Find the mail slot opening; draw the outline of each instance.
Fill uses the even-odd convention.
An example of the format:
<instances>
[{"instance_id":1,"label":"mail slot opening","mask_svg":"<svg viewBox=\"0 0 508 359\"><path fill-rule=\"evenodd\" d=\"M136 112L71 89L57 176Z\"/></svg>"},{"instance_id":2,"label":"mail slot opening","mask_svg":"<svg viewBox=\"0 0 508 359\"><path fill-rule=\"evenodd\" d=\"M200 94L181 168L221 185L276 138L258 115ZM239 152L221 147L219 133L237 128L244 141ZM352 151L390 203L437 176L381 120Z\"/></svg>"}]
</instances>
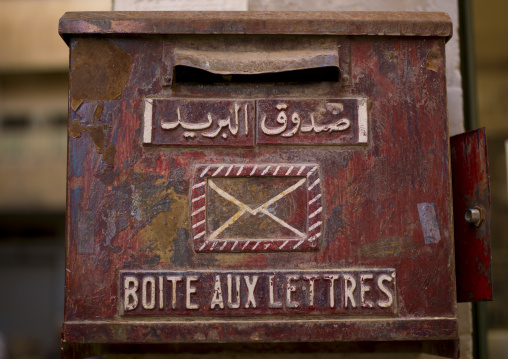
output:
<instances>
[{"instance_id":1,"label":"mail slot opening","mask_svg":"<svg viewBox=\"0 0 508 359\"><path fill-rule=\"evenodd\" d=\"M175 83L186 84L199 84L228 83L275 83L279 82L286 83L332 82L338 82L340 78L340 71L338 67L331 66L275 72L271 72L251 74L220 74L193 67L180 65L174 67L174 79Z\"/></svg>"}]
</instances>

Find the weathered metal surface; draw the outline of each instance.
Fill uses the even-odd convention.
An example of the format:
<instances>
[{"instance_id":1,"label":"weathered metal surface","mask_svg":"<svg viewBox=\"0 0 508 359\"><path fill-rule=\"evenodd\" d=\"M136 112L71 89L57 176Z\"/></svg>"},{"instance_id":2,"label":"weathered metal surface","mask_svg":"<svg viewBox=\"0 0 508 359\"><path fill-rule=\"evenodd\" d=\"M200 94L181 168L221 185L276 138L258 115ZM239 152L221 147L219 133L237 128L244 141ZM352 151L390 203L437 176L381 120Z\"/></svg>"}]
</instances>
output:
<instances>
[{"instance_id":1,"label":"weathered metal surface","mask_svg":"<svg viewBox=\"0 0 508 359\"><path fill-rule=\"evenodd\" d=\"M452 36L452 23L447 13L427 12L282 12L198 12L117 12L113 13L93 12L66 13L60 22L59 31L66 41L74 34L247 34L278 34L317 35L321 34L332 35L417 36L436 36L448 38Z\"/></svg>"},{"instance_id":2,"label":"weathered metal surface","mask_svg":"<svg viewBox=\"0 0 508 359\"><path fill-rule=\"evenodd\" d=\"M430 31L450 24L440 15L417 15L413 23L407 14L382 14L374 15L332 14L306 22L310 14L289 15L293 25L283 31L327 33L332 23L338 27L327 36L204 35L212 29L222 33L234 33L240 19L247 19L244 32L277 33L274 14L261 21L255 15L233 14L139 14L139 18L87 14L62 19L61 30L68 34L71 51L71 91L81 86L82 77L75 77L72 52L82 38L71 36L74 30L89 34L120 31L123 36L90 36L88 41L111 44L130 56L129 77L117 97L86 99L69 113L68 212L64 343L124 343L298 341L383 341L433 340L455 344L457 333L448 130L446 117L445 38L451 34ZM337 44L341 81L276 82L174 82L175 49L190 48L197 51L279 51L276 44L295 49L310 43ZM234 284L240 278L240 308L228 308L228 273ZM304 276L317 274L314 309L309 305L310 282ZM172 289L167 277L179 278L174 312L172 308ZM138 306L125 312L125 281L128 276L127 304L137 295ZM282 308L270 307L270 276L274 276L273 303L281 301ZM90 16L104 19L97 28L88 28ZM168 32L167 36L124 36L126 30L133 35ZM363 36L370 27L383 26L374 36ZM412 36L382 36L378 33L403 34L408 29ZM93 65L93 52L79 60ZM334 307L330 306L330 286L334 282ZM184 31L183 22L187 21L186 34L171 35L173 30ZM163 288L163 311L161 315L159 288ZM388 299L392 295L393 304L383 308ZM362 36L335 36L336 32ZM419 24L419 30L411 29L410 23ZM416 36L425 29L425 39ZM187 321L181 314L195 316Z\"/></svg>"},{"instance_id":3,"label":"weathered metal surface","mask_svg":"<svg viewBox=\"0 0 508 359\"><path fill-rule=\"evenodd\" d=\"M464 302L488 301L492 299L490 227L490 192L486 137L485 128L450 137L451 149L453 188L454 226L457 287L457 301ZM470 209L478 209L480 220L477 225L467 222L465 216Z\"/></svg>"}]
</instances>

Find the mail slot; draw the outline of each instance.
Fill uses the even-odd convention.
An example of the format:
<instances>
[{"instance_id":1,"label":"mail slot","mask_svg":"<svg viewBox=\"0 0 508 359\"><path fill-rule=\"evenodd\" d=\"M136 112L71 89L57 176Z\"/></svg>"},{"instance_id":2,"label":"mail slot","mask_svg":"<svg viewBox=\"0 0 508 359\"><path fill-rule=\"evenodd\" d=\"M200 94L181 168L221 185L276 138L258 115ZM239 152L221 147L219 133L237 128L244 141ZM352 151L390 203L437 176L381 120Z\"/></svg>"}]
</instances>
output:
<instances>
[{"instance_id":1,"label":"mail slot","mask_svg":"<svg viewBox=\"0 0 508 359\"><path fill-rule=\"evenodd\" d=\"M444 13L110 13L68 13L60 20L60 33L70 50L69 134L65 321L63 327L64 348L87 345L195 343L279 343L314 342L387 344L447 355L457 356L457 313L450 162L445 75L445 43L452 34L451 19Z\"/></svg>"}]
</instances>

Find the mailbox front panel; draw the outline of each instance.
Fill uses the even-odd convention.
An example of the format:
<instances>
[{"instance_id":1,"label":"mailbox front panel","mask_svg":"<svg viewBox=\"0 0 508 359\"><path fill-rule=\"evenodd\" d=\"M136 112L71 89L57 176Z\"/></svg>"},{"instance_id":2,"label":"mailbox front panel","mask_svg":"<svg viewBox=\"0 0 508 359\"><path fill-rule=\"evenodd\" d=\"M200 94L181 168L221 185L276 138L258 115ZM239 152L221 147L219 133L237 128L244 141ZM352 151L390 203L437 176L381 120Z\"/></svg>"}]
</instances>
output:
<instances>
[{"instance_id":1,"label":"mailbox front panel","mask_svg":"<svg viewBox=\"0 0 508 359\"><path fill-rule=\"evenodd\" d=\"M134 35L126 27L95 37L93 26L79 30L92 36L69 35L70 57L70 97L66 290L64 337L65 342L144 343L180 342L450 340L456 338L456 308L445 72L445 38L440 34L428 36L390 36L351 34L248 34L166 33Z\"/></svg>"}]
</instances>

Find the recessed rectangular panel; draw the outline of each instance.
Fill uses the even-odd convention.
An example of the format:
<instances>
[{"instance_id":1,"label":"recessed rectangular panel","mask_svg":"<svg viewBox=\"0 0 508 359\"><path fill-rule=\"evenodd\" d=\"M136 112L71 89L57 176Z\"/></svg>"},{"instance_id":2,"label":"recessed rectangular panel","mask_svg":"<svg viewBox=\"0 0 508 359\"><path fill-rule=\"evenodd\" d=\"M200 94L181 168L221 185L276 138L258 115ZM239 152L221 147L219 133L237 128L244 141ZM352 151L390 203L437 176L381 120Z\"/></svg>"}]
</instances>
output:
<instances>
[{"instance_id":1,"label":"recessed rectangular panel","mask_svg":"<svg viewBox=\"0 0 508 359\"><path fill-rule=\"evenodd\" d=\"M204 146L254 146L254 102L245 100L225 100L221 99L207 100L169 99L145 99L144 126L145 143L150 143L155 145ZM151 128L151 135L146 134Z\"/></svg>"},{"instance_id":2,"label":"recessed rectangular panel","mask_svg":"<svg viewBox=\"0 0 508 359\"><path fill-rule=\"evenodd\" d=\"M294 165L282 164L217 164L196 166L191 197L191 227L196 251L221 251L225 252L252 251L297 251L317 249L322 228L322 196L318 166L314 164L298 164Z\"/></svg>"},{"instance_id":3,"label":"recessed rectangular panel","mask_svg":"<svg viewBox=\"0 0 508 359\"><path fill-rule=\"evenodd\" d=\"M261 144L326 145L353 145L368 143L368 131L367 100L363 98L359 99L343 98L341 99L270 99L257 101L257 143Z\"/></svg>"},{"instance_id":4,"label":"recessed rectangular panel","mask_svg":"<svg viewBox=\"0 0 508 359\"><path fill-rule=\"evenodd\" d=\"M239 271L212 270L194 271L121 271L120 276L119 311L122 316L173 316L186 315L204 316L309 315L349 316L354 315L395 315L397 310L396 289L396 278L394 269L382 268L303 270Z\"/></svg>"}]
</instances>

